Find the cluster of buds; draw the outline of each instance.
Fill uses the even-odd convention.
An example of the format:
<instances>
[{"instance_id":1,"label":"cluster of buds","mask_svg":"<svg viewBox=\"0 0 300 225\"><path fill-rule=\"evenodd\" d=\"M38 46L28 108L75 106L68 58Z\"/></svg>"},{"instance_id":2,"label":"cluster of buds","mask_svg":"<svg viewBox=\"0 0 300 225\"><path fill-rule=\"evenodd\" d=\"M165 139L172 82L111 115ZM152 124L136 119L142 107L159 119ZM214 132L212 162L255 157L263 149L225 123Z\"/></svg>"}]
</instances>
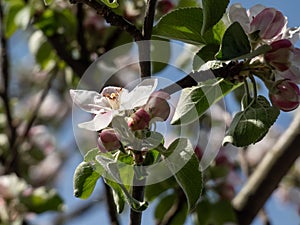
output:
<instances>
[{"instance_id":1,"label":"cluster of buds","mask_svg":"<svg viewBox=\"0 0 300 225\"><path fill-rule=\"evenodd\" d=\"M143 107L139 109L134 113L131 116L128 121L128 126L132 131L141 130L145 129L149 127L149 124L152 119L166 121L170 113L170 107L168 102L166 101L171 97L167 93L160 91L158 91L151 94L147 102Z\"/></svg>"},{"instance_id":2,"label":"cluster of buds","mask_svg":"<svg viewBox=\"0 0 300 225\"><path fill-rule=\"evenodd\" d=\"M300 49L295 47L294 45L298 40L300 36L300 28L287 28L287 18L279 11L273 8L266 8L261 5L257 5L247 10L243 8L240 4L235 4L230 8L229 17L233 21L239 22L244 29L252 43L252 47L256 47L263 44L268 44L272 48L261 58L261 62L267 67L270 68L270 72L275 75L276 80L273 85L267 85L269 89L270 100L272 101L273 105L284 111L290 111L296 109L300 103L299 88L296 83L300 83ZM269 80L271 76L267 73L265 75L263 80Z\"/></svg>"}]
</instances>

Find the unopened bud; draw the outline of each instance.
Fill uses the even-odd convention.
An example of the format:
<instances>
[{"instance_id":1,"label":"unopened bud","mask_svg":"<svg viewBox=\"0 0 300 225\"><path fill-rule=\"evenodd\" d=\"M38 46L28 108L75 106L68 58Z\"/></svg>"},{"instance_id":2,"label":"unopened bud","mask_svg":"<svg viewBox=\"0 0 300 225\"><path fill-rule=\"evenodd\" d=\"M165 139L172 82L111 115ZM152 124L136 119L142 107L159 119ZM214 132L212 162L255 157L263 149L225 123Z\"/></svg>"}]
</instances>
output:
<instances>
[{"instance_id":1,"label":"unopened bud","mask_svg":"<svg viewBox=\"0 0 300 225\"><path fill-rule=\"evenodd\" d=\"M151 118L150 117L149 113L142 108L140 108L133 114L131 116L128 121L128 126L132 131L141 130L142 130L149 127L149 123Z\"/></svg>"},{"instance_id":2,"label":"unopened bud","mask_svg":"<svg viewBox=\"0 0 300 225\"><path fill-rule=\"evenodd\" d=\"M168 117L170 113L170 107L168 102L167 101L169 98L170 100L170 95L167 93L162 91L158 91L153 93L152 93L149 98L147 104L146 102L145 110L149 112L151 116L151 118L159 118L163 120L163 121L167 120Z\"/></svg>"},{"instance_id":3,"label":"unopened bud","mask_svg":"<svg viewBox=\"0 0 300 225\"><path fill-rule=\"evenodd\" d=\"M264 57L267 63L277 70L280 71L284 71L288 69L289 69L291 63L290 60L293 49L293 45L292 44L289 40L285 39L284 39L273 42L271 45L272 49L266 53Z\"/></svg>"},{"instance_id":4,"label":"unopened bud","mask_svg":"<svg viewBox=\"0 0 300 225\"><path fill-rule=\"evenodd\" d=\"M274 87L270 92L270 98L271 100L273 105L277 107L283 111L291 111L295 109L299 106L300 100L300 91L298 86L293 82L289 80L280 80L282 81L278 81Z\"/></svg>"},{"instance_id":5,"label":"unopened bud","mask_svg":"<svg viewBox=\"0 0 300 225\"><path fill-rule=\"evenodd\" d=\"M101 131L101 132L99 135L98 142L97 142L99 150L102 152L104 152L116 150L120 148L121 146L118 136L112 128L108 128Z\"/></svg>"}]
</instances>

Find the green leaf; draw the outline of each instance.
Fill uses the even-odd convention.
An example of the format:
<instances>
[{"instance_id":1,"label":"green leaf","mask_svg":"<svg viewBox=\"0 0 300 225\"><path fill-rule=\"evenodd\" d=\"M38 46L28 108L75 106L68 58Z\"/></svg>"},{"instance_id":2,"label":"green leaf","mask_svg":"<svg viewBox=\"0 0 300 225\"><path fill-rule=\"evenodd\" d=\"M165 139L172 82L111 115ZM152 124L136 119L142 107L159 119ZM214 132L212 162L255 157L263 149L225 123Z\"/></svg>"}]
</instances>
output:
<instances>
[{"instance_id":1,"label":"green leaf","mask_svg":"<svg viewBox=\"0 0 300 225\"><path fill-rule=\"evenodd\" d=\"M197 221L196 225L212 225L210 224L219 225L223 225L226 223L231 223L229 222L235 223L236 221L235 213L229 201L223 200L217 201L219 202L212 203L211 204L207 199L203 200L198 204L196 209Z\"/></svg>"},{"instance_id":2,"label":"green leaf","mask_svg":"<svg viewBox=\"0 0 300 225\"><path fill-rule=\"evenodd\" d=\"M62 210L63 204L63 202L61 198L54 189L49 190L44 187L40 187L36 189L28 196L23 195L20 197L20 201L27 207L28 211L36 213L42 213L46 211L55 210L53 211L58 211Z\"/></svg>"},{"instance_id":3,"label":"green leaf","mask_svg":"<svg viewBox=\"0 0 300 225\"><path fill-rule=\"evenodd\" d=\"M244 55L242 55L238 57L231 59L234 60L247 59L251 59L257 56L265 53L269 51L272 47L269 45L263 45L259 47L253 51Z\"/></svg>"},{"instance_id":4,"label":"green leaf","mask_svg":"<svg viewBox=\"0 0 300 225\"><path fill-rule=\"evenodd\" d=\"M230 143L238 147L242 147L250 145L255 143L261 140L265 136L269 129L275 122L279 114L279 110L275 107L271 106L267 99L263 96L258 96L257 101L250 105L243 111L240 112L235 115L223 141L223 145Z\"/></svg>"},{"instance_id":5,"label":"green leaf","mask_svg":"<svg viewBox=\"0 0 300 225\"><path fill-rule=\"evenodd\" d=\"M177 3L177 8L193 7L199 7L199 2L196 0L179 0L178 5Z\"/></svg>"},{"instance_id":6,"label":"green leaf","mask_svg":"<svg viewBox=\"0 0 300 225\"><path fill-rule=\"evenodd\" d=\"M192 210L195 206L200 197L202 190L202 174L199 168L199 162L196 156L195 156L193 147L189 140L185 138L181 138L175 140L169 147L165 155L166 157L166 165L174 175L177 182L180 186L184 192L187 199L188 205L188 210ZM182 167L183 163L185 165Z\"/></svg>"},{"instance_id":7,"label":"green leaf","mask_svg":"<svg viewBox=\"0 0 300 225\"><path fill-rule=\"evenodd\" d=\"M201 82L196 86L188 88L183 89L178 103L173 117L171 123L172 124L186 124L191 122L199 118L211 105L215 103L221 99L227 94L232 91L236 88L242 84L234 84L223 79L218 78L216 79L212 79Z\"/></svg>"},{"instance_id":8,"label":"green leaf","mask_svg":"<svg viewBox=\"0 0 300 225\"><path fill-rule=\"evenodd\" d=\"M99 155L100 152L98 148L94 148L90 150L85 154L84 159L85 162L93 162L95 161L95 157L98 155Z\"/></svg>"},{"instance_id":9,"label":"green leaf","mask_svg":"<svg viewBox=\"0 0 300 225\"><path fill-rule=\"evenodd\" d=\"M193 70L197 72L204 63L205 62L212 60L216 59L215 58L216 53L219 51L220 46L215 44L208 44L201 48L196 54L193 61Z\"/></svg>"},{"instance_id":10,"label":"green leaf","mask_svg":"<svg viewBox=\"0 0 300 225\"><path fill-rule=\"evenodd\" d=\"M113 182L117 183L122 190L124 195L127 202L131 207L133 209L136 211L143 211L148 208L148 203L144 201L144 202L139 201L132 197L129 192L128 190L122 182L119 169L118 162L113 159L108 157L105 155L99 154L101 155L96 156L96 161L105 169L106 173L105 177L108 179L112 180Z\"/></svg>"},{"instance_id":11,"label":"green leaf","mask_svg":"<svg viewBox=\"0 0 300 225\"><path fill-rule=\"evenodd\" d=\"M96 172L94 167L91 163L87 162L81 162L77 167L75 171L73 180L74 192L74 196L78 198L85 199L89 197L92 193L95 187L97 181L101 176L102 175L97 172Z\"/></svg>"},{"instance_id":12,"label":"green leaf","mask_svg":"<svg viewBox=\"0 0 300 225\"><path fill-rule=\"evenodd\" d=\"M122 213L124 209L125 205L125 201L126 199L124 195L123 191L119 184L109 179L104 179L105 183L107 184L111 187L114 200L115 205L116 203L117 211L118 213Z\"/></svg>"},{"instance_id":13,"label":"green leaf","mask_svg":"<svg viewBox=\"0 0 300 225\"><path fill-rule=\"evenodd\" d=\"M153 35L158 36L163 38L174 39L186 42L191 44L200 45L212 43L219 44L223 35L225 31L225 24L221 21L210 31L203 35L201 33L201 29L203 21L203 13L202 8L192 7L190 8L181 8L174 10L162 17L158 23L153 30Z\"/></svg>"},{"instance_id":14,"label":"green leaf","mask_svg":"<svg viewBox=\"0 0 300 225\"><path fill-rule=\"evenodd\" d=\"M46 6L48 6L52 4L53 0L44 0L45 7Z\"/></svg>"},{"instance_id":15,"label":"green leaf","mask_svg":"<svg viewBox=\"0 0 300 225\"><path fill-rule=\"evenodd\" d=\"M102 2L106 5L111 8L117 8L119 5L117 0L101 0L101 2Z\"/></svg>"},{"instance_id":16,"label":"green leaf","mask_svg":"<svg viewBox=\"0 0 300 225\"><path fill-rule=\"evenodd\" d=\"M203 10L203 22L202 29L201 31L202 35L215 25L223 16L229 3L229 0L202 0Z\"/></svg>"},{"instance_id":17,"label":"green leaf","mask_svg":"<svg viewBox=\"0 0 300 225\"><path fill-rule=\"evenodd\" d=\"M145 197L147 200L148 201L152 201L154 200L160 195L166 191L172 188L176 187L177 184L175 179L172 175L171 177L163 181L149 185L148 184L145 188Z\"/></svg>"},{"instance_id":18,"label":"green leaf","mask_svg":"<svg viewBox=\"0 0 300 225\"><path fill-rule=\"evenodd\" d=\"M172 207L175 202L176 205L176 201L177 195L176 197L175 193L171 193L171 194L165 196L160 199L159 198L159 202L156 207L154 212L154 216L156 220L157 221L162 222L162 221L164 217L167 213Z\"/></svg>"},{"instance_id":19,"label":"green leaf","mask_svg":"<svg viewBox=\"0 0 300 225\"><path fill-rule=\"evenodd\" d=\"M18 27L16 23L15 22L15 18L18 13L18 12L22 10L24 6L24 2L20 0L14 0L16 1L11 1L7 3L7 7L6 12L4 19L5 29L5 34L6 38L8 38L12 36L17 29Z\"/></svg>"},{"instance_id":20,"label":"green leaf","mask_svg":"<svg viewBox=\"0 0 300 225\"><path fill-rule=\"evenodd\" d=\"M241 26L238 22L234 22L225 32L223 37L222 42L221 48L216 57L217 59L222 60L230 60L241 56L249 53L251 50L250 41L249 43L248 37L245 32Z\"/></svg>"}]
</instances>

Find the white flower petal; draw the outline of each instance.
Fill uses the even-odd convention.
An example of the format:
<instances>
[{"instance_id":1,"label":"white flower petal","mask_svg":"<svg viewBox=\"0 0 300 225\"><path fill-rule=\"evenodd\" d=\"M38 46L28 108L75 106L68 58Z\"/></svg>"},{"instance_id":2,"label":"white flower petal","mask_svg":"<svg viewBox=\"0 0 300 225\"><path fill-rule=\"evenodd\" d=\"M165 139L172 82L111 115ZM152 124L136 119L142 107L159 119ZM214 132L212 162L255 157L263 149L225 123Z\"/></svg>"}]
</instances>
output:
<instances>
[{"instance_id":1,"label":"white flower petal","mask_svg":"<svg viewBox=\"0 0 300 225\"><path fill-rule=\"evenodd\" d=\"M132 109L136 107L145 105L150 95L156 88L158 83L157 79L145 79L129 93L123 92L125 93L122 92L120 100L121 104L121 109Z\"/></svg>"},{"instance_id":2,"label":"white flower petal","mask_svg":"<svg viewBox=\"0 0 300 225\"><path fill-rule=\"evenodd\" d=\"M232 5L229 10L229 17L232 22L239 22L241 26L242 26L246 33L249 33L250 29L250 21L248 16L247 13L246 9L242 7L242 5L237 3Z\"/></svg>"},{"instance_id":3,"label":"white flower petal","mask_svg":"<svg viewBox=\"0 0 300 225\"><path fill-rule=\"evenodd\" d=\"M107 127L110 123L112 120L114 114L113 111L110 111L106 113L100 113L95 116L93 120L79 124L78 125L79 128L81 128L93 131L98 131L102 129Z\"/></svg>"},{"instance_id":4,"label":"white flower petal","mask_svg":"<svg viewBox=\"0 0 300 225\"><path fill-rule=\"evenodd\" d=\"M98 113L100 109L105 108L108 106L103 99L100 94L94 91L78 90L72 90L71 88L70 93L71 97L74 103L82 109L88 112L96 114Z\"/></svg>"},{"instance_id":5,"label":"white flower petal","mask_svg":"<svg viewBox=\"0 0 300 225\"><path fill-rule=\"evenodd\" d=\"M291 41L293 45L294 44L295 44L299 41L300 37L300 27L292 27L294 28L290 28L286 29L281 38L282 39L287 39Z\"/></svg>"},{"instance_id":6,"label":"white flower petal","mask_svg":"<svg viewBox=\"0 0 300 225\"><path fill-rule=\"evenodd\" d=\"M255 5L248 10L248 15L250 19L251 21L252 19L252 18L256 16L266 8L266 7L260 4L257 4Z\"/></svg>"}]
</instances>

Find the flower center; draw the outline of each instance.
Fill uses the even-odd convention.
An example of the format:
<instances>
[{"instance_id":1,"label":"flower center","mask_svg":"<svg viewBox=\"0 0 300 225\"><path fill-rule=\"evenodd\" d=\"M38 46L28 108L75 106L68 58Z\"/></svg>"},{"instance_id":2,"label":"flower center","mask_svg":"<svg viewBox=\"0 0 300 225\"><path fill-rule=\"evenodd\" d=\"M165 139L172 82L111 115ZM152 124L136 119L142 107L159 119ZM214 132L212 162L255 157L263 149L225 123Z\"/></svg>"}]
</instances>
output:
<instances>
[{"instance_id":1,"label":"flower center","mask_svg":"<svg viewBox=\"0 0 300 225\"><path fill-rule=\"evenodd\" d=\"M122 88L118 88L118 90L116 87L115 92L107 93L106 93L102 95L106 98L110 105L112 109L116 110L120 108L120 97L122 90Z\"/></svg>"}]
</instances>

